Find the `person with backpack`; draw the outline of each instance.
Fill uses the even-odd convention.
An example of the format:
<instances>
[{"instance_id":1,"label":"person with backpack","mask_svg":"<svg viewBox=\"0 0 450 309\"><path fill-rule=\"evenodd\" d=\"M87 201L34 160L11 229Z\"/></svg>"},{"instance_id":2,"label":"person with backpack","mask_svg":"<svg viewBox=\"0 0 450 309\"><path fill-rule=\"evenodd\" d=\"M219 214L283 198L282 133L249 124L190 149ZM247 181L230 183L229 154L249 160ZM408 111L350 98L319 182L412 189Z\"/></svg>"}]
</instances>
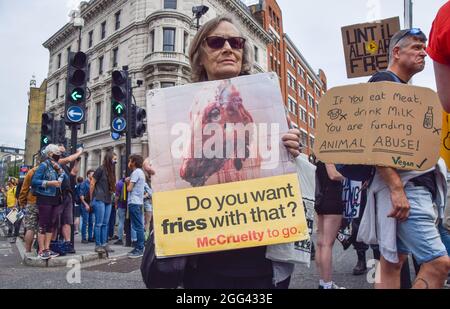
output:
<instances>
[{"instance_id":1,"label":"person with backpack","mask_svg":"<svg viewBox=\"0 0 450 309\"><path fill-rule=\"evenodd\" d=\"M20 192L18 201L21 208L26 210L24 218L24 226L26 231L24 239L26 252L31 253L34 236L38 233L39 225L39 216L37 206L37 199L33 192L31 185L32 179L38 168L40 163L42 162L42 158L38 158L37 163L38 163L35 167L28 171L24 179L22 187Z\"/></svg>"},{"instance_id":2,"label":"person with backpack","mask_svg":"<svg viewBox=\"0 0 450 309\"><path fill-rule=\"evenodd\" d=\"M112 197L115 190L116 179L115 174L115 166L117 163L117 155L110 151L105 154L102 165L95 171L90 183L90 196L95 215L95 225L94 232L96 245L95 250L96 253L115 252L108 246L108 230L112 204Z\"/></svg>"},{"instance_id":3,"label":"person with backpack","mask_svg":"<svg viewBox=\"0 0 450 309\"><path fill-rule=\"evenodd\" d=\"M6 215L8 215L11 211L16 210L18 209L18 205L16 196L17 194L17 186L16 179L14 178L10 178L8 182L8 189L6 192L6 200L7 208ZM10 242L15 244L16 240L16 239L19 235L20 225L22 221L21 220L17 220L14 224L8 221L8 232L7 237L11 237Z\"/></svg>"},{"instance_id":4,"label":"person with backpack","mask_svg":"<svg viewBox=\"0 0 450 309\"><path fill-rule=\"evenodd\" d=\"M132 172L130 177L125 179L125 183L128 191L128 207L131 223L136 232L137 242L133 250L129 252L128 257L133 259L142 257L144 252L144 240L145 242L143 217L144 197L145 175L142 169L144 160L142 156L134 154L130 156L128 166Z\"/></svg>"},{"instance_id":5,"label":"person with backpack","mask_svg":"<svg viewBox=\"0 0 450 309\"><path fill-rule=\"evenodd\" d=\"M84 181L83 177L77 177L77 183L74 190L74 225L75 235L78 235L80 230L80 226L81 208L81 204L82 204L80 196L81 192L81 186Z\"/></svg>"},{"instance_id":6,"label":"person with backpack","mask_svg":"<svg viewBox=\"0 0 450 309\"><path fill-rule=\"evenodd\" d=\"M332 281L332 250L339 230L341 226L344 208L344 204L342 198L343 187L342 182L345 178L338 172L333 164L326 164L320 161L317 163L316 178L316 195L315 208L318 218L317 226L318 231L316 247L315 260L320 276L319 289L339 289L341 288Z\"/></svg>"},{"instance_id":7,"label":"person with backpack","mask_svg":"<svg viewBox=\"0 0 450 309\"><path fill-rule=\"evenodd\" d=\"M436 217L434 206L437 197L441 195L439 188L446 188L446 183L440 183L446 180L446 168L442 166L442 159L432 171L414 172L402 171L387 167L377 167L375 176L370 186L368 195L374 195L374 199L369 196L357 239L369 243L373 237L373 222L377 222L380 232L375 236L380 246L381 257L380 266L380 281L375 284L375 288L400 288L400 277L402 266L408 258L409 253L413 255L421 266L415 282L412 288L442 288L450 268L450 260L435 223ZM401 30L392 37L389 49L389 65L386 71L376 73L368 82L375 82L388 81L398 83L407 84L414 75L424 70L426 53L426 36L419 28Z\"/></svg>"},{"instance_id":8,"label":"person with backpack","mask_svg":"<svg viewBox=\"0 0 450 309\"><path fill-rule=\"evenodd\" d=\"M94 223L95 217L94 212L91 206L90 193L89 194L90 187L90 183L94 174L95 170L87 170L86 178L80 186L80 201L81 205L80 210L82 218L81 235L82 243L85 244L94 242Z\"/></svg>"},{"instance_id":9,"label":"person with backpack","mask_svg":"<svg viewBox=\"0 0 450 309\"><path fill-rule=\"evenodd\" d=\"M38 237L39 249L38 255L40 259L47 260L52 258L60 255L50 250L50 244L54 231L57 227L58 215L57 208L62 202L62 193L61 189L62 183L69 178L58 163L61 153L57 145L50 144L45 148L44 152L47 157L45 161L41 163L32 178L32 187L36 196L36 202L39 214L39 233Z\"/></svg>"}]
</instances>

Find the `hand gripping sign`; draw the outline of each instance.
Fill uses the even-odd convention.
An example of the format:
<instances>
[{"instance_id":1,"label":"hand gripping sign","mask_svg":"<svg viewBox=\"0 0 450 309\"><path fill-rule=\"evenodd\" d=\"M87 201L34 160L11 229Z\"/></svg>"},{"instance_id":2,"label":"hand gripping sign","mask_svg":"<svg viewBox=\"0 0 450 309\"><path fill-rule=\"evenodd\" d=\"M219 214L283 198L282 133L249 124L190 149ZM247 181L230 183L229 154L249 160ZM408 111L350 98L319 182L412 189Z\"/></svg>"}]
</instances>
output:
<instances>
[{"instance_id":1,"label":"hand gripping sign","mask_svg":"<svg viewBox=\"0 0 450 309\"><path fill-rule=\"evenodd\" d=\"M149 152L156 175L152 179L155 228L156 253L158 257L165 257L228 250L300 241L309 238L295 166L280 139L289 130L276 74L266 73L226 80L206 82L149 91L147 98L147 108L151 116L148 121L149 133Z\"/></svg>"}]
</instances>

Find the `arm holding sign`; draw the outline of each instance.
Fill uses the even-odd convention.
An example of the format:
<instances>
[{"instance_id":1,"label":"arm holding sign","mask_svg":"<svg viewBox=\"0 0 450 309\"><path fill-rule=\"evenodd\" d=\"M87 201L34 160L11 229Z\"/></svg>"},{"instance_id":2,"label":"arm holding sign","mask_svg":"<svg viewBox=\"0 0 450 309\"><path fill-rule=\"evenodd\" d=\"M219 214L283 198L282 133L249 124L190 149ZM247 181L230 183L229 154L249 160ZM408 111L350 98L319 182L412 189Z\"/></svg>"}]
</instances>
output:
<instances>
[{"instance_id":1,"label":"arm holding sign","mask_svg":"<svg viewBox=\"0 0 450 309\"><path fill-rule=\"evenodd\" d=\"M345 177L337 171L337 170L334 164L326 164L326 168L329 179L333 181L344 181L345 179Z\"/></svg>"},{"instance_id":2,"label":"arm holding sign","mask_svg":"<svg viewBox=\"0 0 450 309\"><path fill-rule=\"evenodd\" d=\"M388 217L397 219L402 222L408 220L410 210L410 206L404 190L403 184L400 177L395 169L386 167L377 167L378 171L389 188L391 195L391 199L393 206L393 210Z\"/></svg>"}]
</instances>

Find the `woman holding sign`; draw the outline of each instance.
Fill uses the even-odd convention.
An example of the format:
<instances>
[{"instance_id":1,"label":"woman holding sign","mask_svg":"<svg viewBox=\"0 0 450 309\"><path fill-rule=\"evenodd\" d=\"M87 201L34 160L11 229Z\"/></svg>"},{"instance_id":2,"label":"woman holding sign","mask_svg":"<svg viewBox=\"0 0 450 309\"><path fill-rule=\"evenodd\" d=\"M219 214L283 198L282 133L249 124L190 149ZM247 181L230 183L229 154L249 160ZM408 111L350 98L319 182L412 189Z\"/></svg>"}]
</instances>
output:
<instances>
[{"instance_id":1,"label":"woman holding sign","mask_svg":"<svg viewBox=\"0 0 450 309\"><path fill-rule=\"evenodd\" d=\"M193 40L190 49L190 57L193 83L228 79L250 74L253 66L252 62L251 47L238 29L238 25L231 17L219 16L206 23L199 31ZM227 289L240 289L244 288L263 289L273 288L273 266L271 260L266 259L266 247L245 249L201 255L190 259L185 271L184 286L188 288ZM283 137L283 143L291 154L296 157L300 155L300 131L292 130ZM202 185L189 178L192 171L199 172L189 166L182 174L189 181L195 186ZM288 287L290 276L279 286Z\"/></svg>"}]
</instances>

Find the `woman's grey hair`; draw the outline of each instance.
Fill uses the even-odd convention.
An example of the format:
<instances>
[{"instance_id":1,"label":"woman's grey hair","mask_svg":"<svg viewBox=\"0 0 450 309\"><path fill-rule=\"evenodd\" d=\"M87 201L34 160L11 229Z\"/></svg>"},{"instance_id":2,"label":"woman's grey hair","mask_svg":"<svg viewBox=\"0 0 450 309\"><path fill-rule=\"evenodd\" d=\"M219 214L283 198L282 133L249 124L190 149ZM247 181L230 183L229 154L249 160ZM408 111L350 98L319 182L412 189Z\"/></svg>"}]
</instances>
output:
<instances>
[{"instance_id":1,"label":"woman's grey hair","mask_svg":"<svg viewBox=\"0 0 450 309\"><path fill-rule=\"evenodd\" d=\"M192 73L191 76L191 82L195 83L198 82L208 81L208 77L205 69L201 62L201 58L204 52L203 43L210 33L214 31L222 22L228 22L234 25L239 31L241 36L243 36L242 32L240 31L238 22L230 15L221 15L204 24L195 36L190 46L190 50L189 54ZM250 75L252 71L253 63L253 51L247 39L243 50L242 67L239 76Z\"/></svg>"}]
</instances>

